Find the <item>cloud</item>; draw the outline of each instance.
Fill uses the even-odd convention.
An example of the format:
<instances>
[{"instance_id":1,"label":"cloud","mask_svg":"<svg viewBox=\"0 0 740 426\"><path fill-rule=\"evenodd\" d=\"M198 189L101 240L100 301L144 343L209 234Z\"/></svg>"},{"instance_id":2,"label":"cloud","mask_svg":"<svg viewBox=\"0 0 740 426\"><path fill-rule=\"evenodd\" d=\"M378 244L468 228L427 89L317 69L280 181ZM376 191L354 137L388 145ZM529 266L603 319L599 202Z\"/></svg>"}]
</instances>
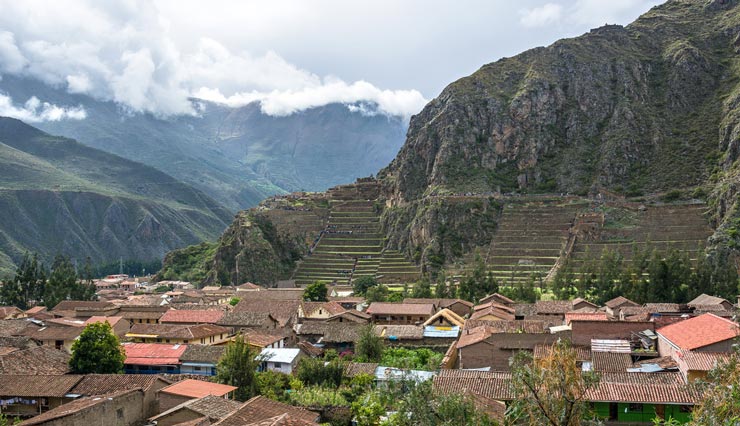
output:
<instances>
[{"instance_id":1,"label":"cloud","mask_svg":"<svg viewBox=\"0 0 740 426\"><path fill-rule=\"evenodd\" d=\"M74 107L61 107L47 102L43 102L34 96L28 99L23 106L15 106L12 99L4 94L0 94L0 116L13 117L28 122L57 121L66 119L75 120L81 120L86 118L87 114L82 106Z\"/></svg>"},{"instance_id":2,"label":"cloud","mask_svg":"<svg viewBox=\"0 0 740 426\"><path fill-rule=\"evenodd\" d=\"M427 100L416 90L383 90L365 81L346 82L330 76L321 77L287 61L277 53L271 50L258 54L247 51L234 52L212 38L202 36L193 45L179 46L170 34L170 24L153 3L146 0L134 0L121 4L90 1L62 2L64 7L32 0L17 2L0 0L3 13L0 17L0 27L9 29L0 33L0 72L33 77L76 94L87 94L97 99L113 101L134 112L148 112L163 116L198 113L190 99L197 97L237 106L257 99L267 115L284 115L333 102L351 103L361 101L375 102L382 113L407 117L419 111ZM34 16L33 24L26 24L28 16Z\"/></svg>"},{"instance_id":3,"label":"cloud","mask_svg":"<svg viewBox=\"0 0 740 426\"><path fill-rule=\"evenodd\" d=\"M636 11L645 11L651 7L661 4L665 0L611 0L607 1L599 0L577 0L568 14L570 20L576 25L584 25L592 27L597 27L606 24L611 24L623 22L629 22L636 18Z\"/></svg>"},{"instance_id":4,"label":"cloud","mask_svg":"<svg viewBox=\"0 0 740 426\"><path fill-rule=\"evenodd\" d=\"M520 11L520 23L527 28L536 28L556 24L561 20L562 12L562 6L554 3L548 3L541 6L530 9L524 9Z\"/></svg>"},{"instance_id":5,"label":"cloud","mask_svg":"<svg viewBox=\"0 0 740 426\"><path fill-rule=\"evenodd\" d=\"M391 115L407 116L420 110L427 102L420 92L413 90L381 90L369 83L361 81L350 84L340 80L335 80L322 83L313 87L306 88L299 90L277 90L266 93L255 91L237 93L227 97L216 89L202 88L194 93L195 97L235 107L242 106L252 102L260 101L262 113L275 116L286 116L305 109L321 106L331 103L353 104L364 101L374 103L381 112Z\"/></svg>"}]
</instances>

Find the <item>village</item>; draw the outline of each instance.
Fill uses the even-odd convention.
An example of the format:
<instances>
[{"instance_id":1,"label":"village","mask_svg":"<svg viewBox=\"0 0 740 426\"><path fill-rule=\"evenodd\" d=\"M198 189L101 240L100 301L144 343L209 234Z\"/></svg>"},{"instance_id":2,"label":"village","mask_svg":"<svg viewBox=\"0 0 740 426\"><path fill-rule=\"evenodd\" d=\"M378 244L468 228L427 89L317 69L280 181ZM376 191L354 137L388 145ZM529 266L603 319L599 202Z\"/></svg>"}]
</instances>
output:
<instances>
[{"instance_id":1,"label":"village","mask_svg":"<svg viewBox=\"0 0 740 426\"><path fill-rule=\"evenodd\" d=\"M267 288L251 283L233 286L195 288L187 282L169 282L170 292L156 293L144 280L114 275L96 281L98 301L65 300L50 308L38 306L24 311L14 307L0 307L0 414L23 425L133 424L168 425L281 425L341 424L356 417L348 402L300 398L302 385L277 387L277 392L254 395L244 401L238 399L238 387L218 382L220 361L229 346L243 340L256 355L256 370L293 380L301 377L300 369L319 359L318 368L340 365L342 383L355 383L359 376L366 377L368 389L386 389L404 381L429 382L434 392L471 396L474 406L494 422L503 423L508 406L521 397L512 385L512 359L524 352L534 361L548 356L556 345L569 342L577 371L598 376L598 382L582 395L595 417L608 424L652 424L655 418L687 423L703 395L692 385L707 380L709 372L732 357L740 327L735 321L736 303L705 293L686 304L656 303L639 304L619 296L599 306L580 298L520 303L498 293L491 294L474 303L454 298L406 298L399 302L370 302L353 294L353 287L340 285L320 286L327 294L306 302L303 288ZM71 374L70 363L74 345L88 326L106 322L120 342L124 357L122 374ZM430 354L422 363L383 365L384 357L373 360L358 357L358 343L368 331L382 344L383 353Z\"/></svg>"}]
</instances>

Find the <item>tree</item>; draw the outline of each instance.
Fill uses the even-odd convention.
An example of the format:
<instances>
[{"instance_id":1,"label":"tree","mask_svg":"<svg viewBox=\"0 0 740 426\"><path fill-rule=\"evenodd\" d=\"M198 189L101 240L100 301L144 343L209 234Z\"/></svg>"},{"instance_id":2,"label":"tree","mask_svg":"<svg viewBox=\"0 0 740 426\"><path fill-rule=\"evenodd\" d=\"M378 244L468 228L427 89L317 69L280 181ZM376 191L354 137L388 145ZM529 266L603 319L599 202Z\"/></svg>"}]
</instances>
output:
<instances>
[{"instance_id":1,"label":"tree","mask_svg":"<svg viewBox=\"0 0 740 426\"><path fill-rule=\"evenodd\" d=\"M719 363L717 367L710 371L707 381L698 383L696 391L702 398L699 404L695 406L692 415L691 426L715 426L736 425L740 420L740 354L736 351L727 361Z\"/></svg>"},{"instance_id":2,"label":"tree","mask_svg":"<svg viewBox=\"0 0 740 426\"><path fill-rule=\"evenodd\" d=\"M375 277L371 276L362 276L353 280L353 291L356 296L364 296L369 289L377 286L378 283Z\"/></svg>"},{"instance_id":3,"label":"tree","mask_svg":"<svg viewBox=\"0 0 740 426\"><path fill-rule=\"evenodd\" d=\"M0 289L0 304L11 306L15 306L23 310L27 309L33 304L41 302L46 281L46 275L44 266L38 259L38 254L29 255L27 252L20 263L12 280L5 283Z\"/></svg>"},{"instance_id":4,"label":"tree","mask_svg":"<svg viewBox=\"0 0 740 426\"><path fill-rule=\"evenodd\" d=\"M117 374L123 372L125 353L118 338L113 332L111 325L107 321L89 324L85 327L79 337L72 345L72 355L69 362L72 372L78 374L89 374L93 373L104 374Z\"/></svg>"},{"instance_id":5,"label":"tree","mask_svg":"<svg viewBox=\"0 0 740 426\"><path fill-rule=\"evenodd\" d=\"M454 292L449 286L447 282L446 274L443 270L438 273L435 288L435 298L449 298L453 297Z\"/></svg>"},{"instance_id":6,"label":"tree","mask_svg":"<svg viewBox=\"0 0 740 426\"><path fill-rule=\"evenodd\" d=\"M374 325L370 324L367 326L362 328L360 335L355 345L355 351L358 361L363 362L379 362L383 354L384 346L382 339L374 333Z\"/></svg>"},{"instance_id":7,"label":"tree","mask_svg":"<svg viewBox=\"0 0 740 426\"><path fill-rule=\"evenodd\" d=\"M458 297L475 303L486 295L495 293L499 291L499 286L492 274L486 271L486 265L480 254L476 254L473 271L469 274L467 272L461 280L458 290Z\"/></svg>"},{"instance_id":8,"label":"tree","mask_svg":"<svg viewBox=\"0 0 740 426\"><path fill-rule=\"evenodd\" d=\"M509 416L514 424L527 424L531 426L547 425L554 426L579 426L590 410L585 397L588 390L598 385L598 376L592 373L583 373L578 365L575 350L566 342L558 342L552 346L545 358L533 359L531 354L522 352L516 355L513 363L512 380L513 391L518 397L512 404L509 410Z\"/></svg>"},{"instance_id":9,"label":"tree","mask_svg":"<svg viewBox=\"0 0 740 426\"><path fill-rule=\"evenodd\" d=\"M432 298L431 284L428 278L424 277L415 283L414 284L411 291L411 297L416 298Z\"/></svg>"},{"instance_id":10,"label":"tree","mask_svg":"<svg viewBox=\"0 0 740 426\"><path fill-rule=\"evenodd\" d=\"M61 255L57 255L52 265L52 271L45 287L43 299L44 305L50 308L65 300L94 300L96 296L95 293L95 288L91 281L88 283L78 282L78 277L74 267L69 258Z\"/></svg>"},{"instance_id":11,"label":"tree","mask_svg":"<svg viewBox=\"0 0 740 426\"><path fill-rule=\"evenodd\" d=\"M491 426L497 424L476 407L472 400L464 395L456 394L435 393L431 381L416 383L411 381L403 384L399 389L401 395L396 395L397 405L396 413L392 415L386 424L390 426L420 426L464 425Z\"/></svg>"},{"instance_id":12,"label":"tree","mask_svg":"<svg viewBox=\"0 0 740 426\"><path fill-rule=\"evenodd\" d=\"M327 288L326 283L320 281L316 281L305 288L303 295L303 301L309 301L324 302L328 301L327 294Z\"/></svg>"},{"instance_id":13,"label":"tree","mask_svg":"<svg viewBox=\"0 0 740 426\"><path fill-rule=\"evenodd\" d=\"M370 392L365 394L360 398L354 402L352 404L351 408L358 426L376 426L380 425L381 417L386 413L385 404L383 403L382 396L377 392Z\"/></svg>"},{"instance_id":14,"label":"tree","mask_svg":"<svg viewBox=\"0 0 740 426\"><path fill-rule=\"evenodd\" d=\"M366 301L370 303L375 302L382 302L387 301L390 296L388 287L384 285L375 285L377 286L370 287L367 291L365 296Z\"/></svg>"},{"instance_id":15,"label":"tree","mask_svg":"<svg viewBox=\"0 0 740 426\"><path fill-rule=\"evenodd\" d=\"M290 382L291 376L284 373L271 370L267 370L256 374L257 389L259 394L274 400L284 400L285 393L290 387Z\"/></svg>"},{"instance_id":16,"label":"tree","mask_svg":"<svg viewBox=\"0 0 740 426\"><path fill-rule=\"evenodd\" d=\"M258 355L249 345L242 334L238 334L233 341L228 344L222 356L218 362L216 380L220 383L238 387L235 393L235 398L240 401L245 401L257 394L257 383L255 377L256 371L262 360L259 359Z\"/></svg>"},{"instance_id":17,"label":"tree","mask_svg":"<svg viewBox=\"0 0 740 426\"><path fill-rule=\"evenodd\" d=\"M314 385L324 387L337 388L341 383L344 370L344 364L338 359L325 363L322 359L316 358L302 358L299 363L296 371L296 375L305 385L309 386Z\"/></svg>"}]
</instances>

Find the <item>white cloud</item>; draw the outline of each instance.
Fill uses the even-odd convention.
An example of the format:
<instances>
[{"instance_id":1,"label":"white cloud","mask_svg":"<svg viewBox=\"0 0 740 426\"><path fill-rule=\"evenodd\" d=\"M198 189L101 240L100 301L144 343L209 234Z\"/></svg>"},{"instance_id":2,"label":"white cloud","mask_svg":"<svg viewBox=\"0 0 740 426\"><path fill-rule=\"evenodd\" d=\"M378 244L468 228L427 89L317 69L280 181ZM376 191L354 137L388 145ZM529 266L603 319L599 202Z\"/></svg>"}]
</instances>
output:
<instances>
[{"instance_id":1,"label":"white cloud","mask_svg":"<svg viewBox=\"0 0 740 426\"><path fill-rule=\"evenodd\" d=\"M520 23L527 28L536 28L556 24L561 20L562 12L562 6L554 3L546 3L544 5L530 9L524 9L520 11Z\"/></svg>"},{"instance_id":2,"label":"white cloud","mask_svg":"<svg viewBox=\"0 0 740 426\"><path fill-rule=\"evenodd\" d=\"M0 31L0 70L7 72L13 73L21 71L26 65L27 61L21 53L15 43L15 38L13 34L7 31Z\"/></svg>"},{"instance_id":3,"label":"white cloud","mask_svg":"<svg viewBox=\"0 0 740 426\"><path fill-rule=\"evenodd\" d=\"M194 93L195 97L235 107L257 101L261 102L261 109L265 114L277 116L285 116L299 111L332 103L354 104L363 101L375 103L381 112L391 115L407 116L420 110L428 102L417 90L381 90L369 83L361 81L350 84L339 80L333 80L311 87L298 90L277 90L265 93L256 91L236 93L230 96L224 96L218 89L202 88Z\"/></svg>"},{"instance_id":4,"label":"white cloud","mask_svg":"<svg viewBox=\"0 0 740 426\"><path fill-rule=\"evenodd\" d=\"M76 107L61 107L47 102L43 102L34 96L28 99L23 106L18 106L14 105L13 100L8 96L0 94L0 116L13 117L28 122L54 121L58 121L66 119L75 120L81 120L86 118L87 114L82 106Z\"/></svg>"},{"instance_id":5,"label":"white cloud","mask_svg":"<svg viewBox=\"0 0 740 426\"><path fill-rule=\"evenodd\" d=\"M629 22L637 17L635 11L645 11L651 7L660 4L664 0L611 0L607 1L601 0L576 0L568 15L575 25L583 25L591 27L598 27L607 24L622 23Z\"/></svg>"}]
</instances>

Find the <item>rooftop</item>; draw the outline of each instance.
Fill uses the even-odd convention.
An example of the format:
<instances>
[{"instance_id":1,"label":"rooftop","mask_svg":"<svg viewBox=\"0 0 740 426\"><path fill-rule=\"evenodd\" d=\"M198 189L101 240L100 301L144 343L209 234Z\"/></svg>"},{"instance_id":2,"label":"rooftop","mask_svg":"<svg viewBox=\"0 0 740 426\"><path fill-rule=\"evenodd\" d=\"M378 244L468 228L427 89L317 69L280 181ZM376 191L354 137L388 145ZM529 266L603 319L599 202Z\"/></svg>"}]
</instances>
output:
<instances>
[{"instance_id":1,"label":"rooftop","mask_svg":"<svg viewBox=\"0 0 740 426\"><path fill-rule=\"evenodd\" d=\"M165 323L189 323L196 324L200 323L211 324L215 324L222 319L225 313L221 310L180 310L170 309L160 317L160 322Z\"/></svg>"},{"instance_id":2,"label":"rooftop","mask_svg":"<svg viewBox=\"0 0 740 426\"><path fill-rule=\"evenodd\" d=\"M70 392L70 390L84 377L80 375L0 375L0 397L62 397Z\"/></svg>"},{"instance_id":3,"label":"rooftop","mask_svg":"<svg viewBox=\"0 0 740 426\"><path fill-rule=\"evenodd\" d=\"M710 313L702 315L672 324L661 328L656 331L658 333L680 349L689 350L700 348L735 338L740 334L740 328L737 323Z\"/></svg>"},{"instance_id":4,"label":"rooftop","mask_svg":"<svg viewBox=\"0 0 740 426\"><path fill-rule=\"evenodd\" d=\"M147 390L157 382L161 381L166 384L170 383L158 375L144 374L87 374L71 389L71 393L83 395L99 395L140 388L140 389Z\"/></svg>"},{"instance_id":5,"label":"rooftop","mask_svg":"<svg viewBox=\"0 0 740 426\"><path fill-rule=\"evenodd\" d=\"M242 404L241 407L218 422L213 426L241 426L254 424L280 416L287 414L291 417L313 424L320 417L317 413L269 399L263 396L257 396Z\"/></svg>"},{"instance_id":6,"label":"rooftop","mask_svg":"<svg viewBox=\"0 0 740 426\"><path fill-rule=\"evenodd\" d=\"M299 355L301 351L299 348L264 348L258 357L265 361L283 363L289 364L293 362Z\"/></svg>"},{"instance_id":7,"label":"rooftop","mask_svg":"<svg viewBox=\"0 0 740 426\"><path fill-rule=\"evenodd\" d=\"M178 344L174 345L168 344L146 343L124 343L122 345L126 354L126 358L125 363L135 365L159 365L180 364L179 360L189 345Z\"/></svg>"},{"instance_id":8,"label":"rooftop","mask_svg":"<svg viewBox=\"0 0 740 426\"><path fill-rule=\"evenodd\" d=\"M185 409L190 410L211 420L218 420L237 410L243 404L239 402L212 395L207 395L200 398L187 401L148 419L151 421L155 421L161 418L166 417L178 411Z\"/></svg>"},{"instance_id":9,"label":"rooftop","mask_svg":"<svg viewBox=\"0 0 740 426\"><path fill-rule=\"evenodd\" d=\"M372 315L406 315L431 316L434 312L435 308L433 304L401 303L372 302L365 312Z\"/></svg>"},{"instance_id":10,"label":"rooftop","mask_svg":"<svg viewBox=\"0 0 740 426\"><path fill-rule=\"evenodd\" d=\"M237 389L238 387L199 380L186 379L181 381L160 390L160 392L165 393L193 398L200 398L208 395L223 396Z\"/></svg>"}]
</instances>

